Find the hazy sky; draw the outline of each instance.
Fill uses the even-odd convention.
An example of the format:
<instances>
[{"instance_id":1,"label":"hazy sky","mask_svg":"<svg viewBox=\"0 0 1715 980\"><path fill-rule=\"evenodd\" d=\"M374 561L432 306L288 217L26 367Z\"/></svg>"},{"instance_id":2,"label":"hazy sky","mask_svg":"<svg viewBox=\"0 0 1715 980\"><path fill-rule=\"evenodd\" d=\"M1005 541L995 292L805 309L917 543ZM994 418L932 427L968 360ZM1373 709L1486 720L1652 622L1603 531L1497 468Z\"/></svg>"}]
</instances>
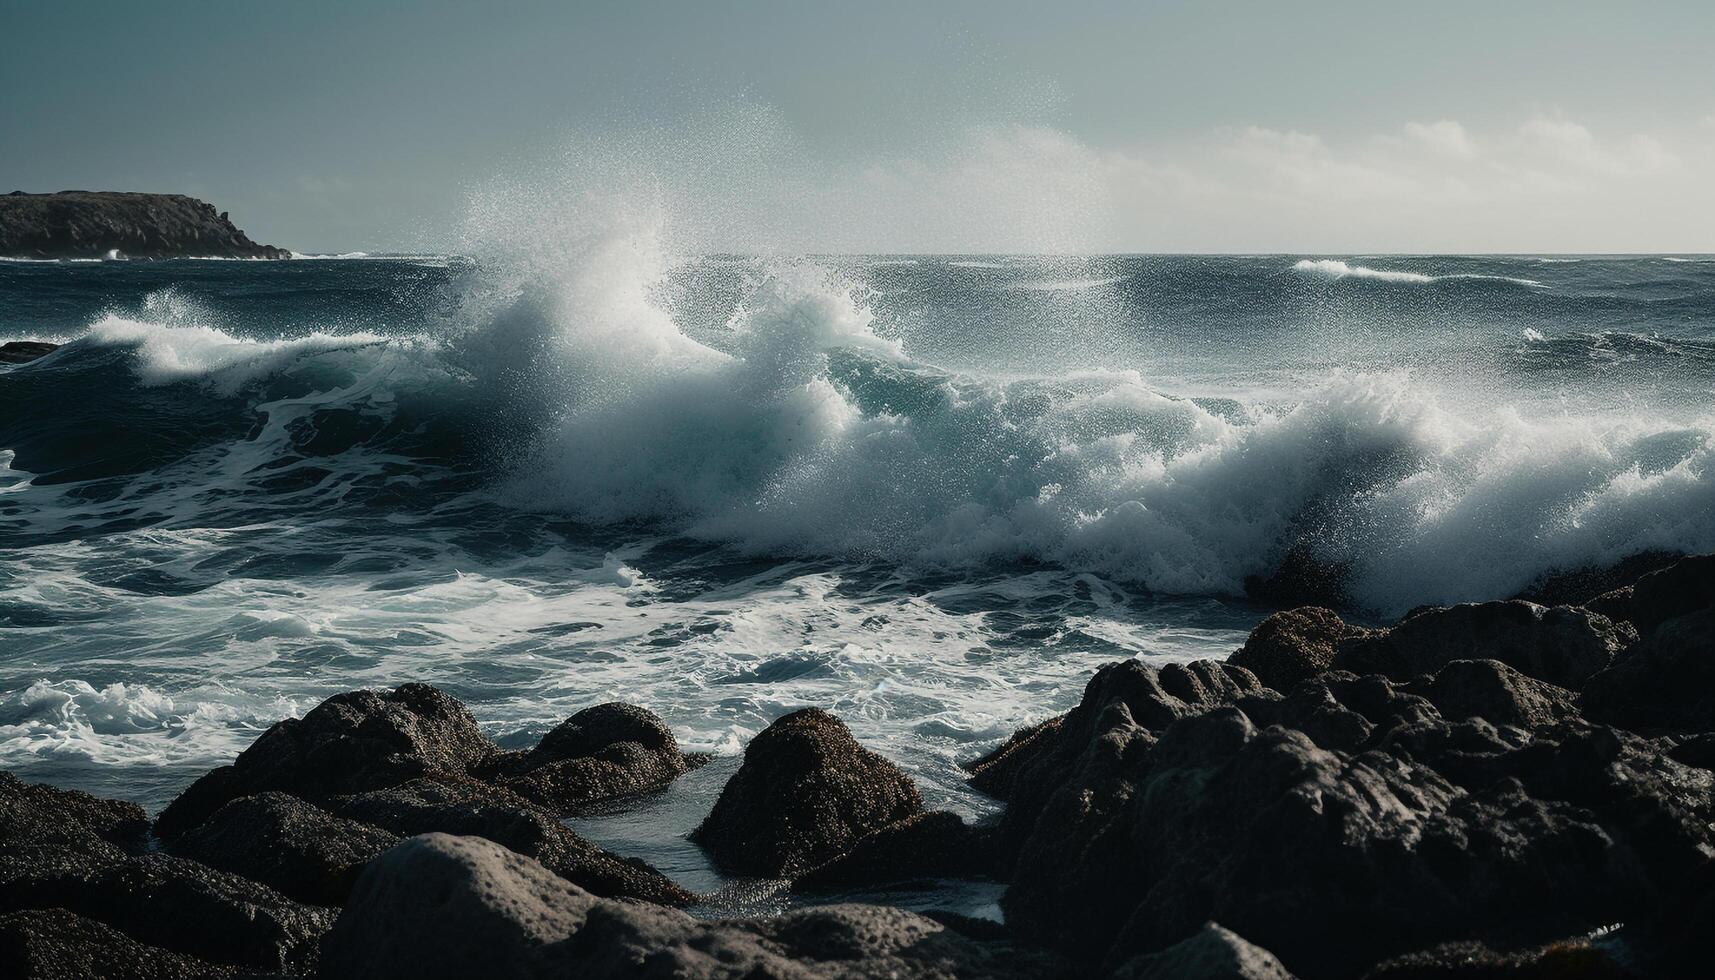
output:
<instances>
[{"instance_id":1,"label":"hazy sky","mask_svg":"<svg viewBox=\"0 0 1715 980\"><path fill-rule=\"evenodd\" d=\"M453 245L472 192L498 183L578 187L597 169L605 186L633 180L669 197L707 247L825 250L1456 251L1715 251L1715 2L1462 2L856 3L118 3L0 0L0 190L129 189L185 192L212 200L257 239L311 252Z\"/></svg>"}]
</instances>

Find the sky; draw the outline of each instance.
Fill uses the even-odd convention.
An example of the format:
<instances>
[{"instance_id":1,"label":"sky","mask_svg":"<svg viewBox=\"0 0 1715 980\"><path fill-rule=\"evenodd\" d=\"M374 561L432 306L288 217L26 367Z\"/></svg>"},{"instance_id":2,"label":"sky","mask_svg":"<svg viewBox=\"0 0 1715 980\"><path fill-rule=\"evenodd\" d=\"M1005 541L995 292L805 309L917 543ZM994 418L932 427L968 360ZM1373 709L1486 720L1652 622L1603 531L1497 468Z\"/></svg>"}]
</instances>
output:
<instances>
[{"instance_id":1,"label":"sky","mask_svg":"<svg viewBox=\"0 0 1715 980\"><path fill-rule=\"evenodd\" d=\"M541 201L641 192L666 200L695 247L727 251L902 252L1715 252L1715 2L1675 2L1204 2L524 3L80 3L0 1L0 190L106 189L181 192L211 200L257 240L308 252L458 248L475 200Z\"/></svg>"}]
</instances>

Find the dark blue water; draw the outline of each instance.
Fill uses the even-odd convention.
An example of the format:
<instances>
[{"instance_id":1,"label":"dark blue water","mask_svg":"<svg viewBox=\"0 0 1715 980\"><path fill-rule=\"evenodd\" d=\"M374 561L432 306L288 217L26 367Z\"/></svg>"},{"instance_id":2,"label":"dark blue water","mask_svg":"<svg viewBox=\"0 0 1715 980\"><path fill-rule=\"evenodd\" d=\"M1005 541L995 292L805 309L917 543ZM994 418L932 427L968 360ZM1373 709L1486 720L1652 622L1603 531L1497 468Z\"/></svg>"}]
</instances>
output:
<instances>
[{"instance_id":1,"label":"dark blue water","mask_svg":"<svg viewBox=\"0 0 1715 980\"><path fill-rule=\"evenodd\" d=\"M680 259L609 241L530 263L436 257L272 262L0 263L0 339L55 338L67 346L0 379L0 767L157 806L275 722L336 691L422 679L453 690L502 741L523 743L582 706L615 698L648 704L691 746L730 755L773 717L807 703L829 708L922 780L935 801L974 813L989 805L963 792L954 763L1073 701L1092 668L1115 658L1224 656L1266 610L1243 598L1244 584L1299 548L1346 569L1360 615L1517 592L1542 575L1653 548L1715 551L1715 261L1694 257L1232 257Z\"/></svg>"}]
</instances>

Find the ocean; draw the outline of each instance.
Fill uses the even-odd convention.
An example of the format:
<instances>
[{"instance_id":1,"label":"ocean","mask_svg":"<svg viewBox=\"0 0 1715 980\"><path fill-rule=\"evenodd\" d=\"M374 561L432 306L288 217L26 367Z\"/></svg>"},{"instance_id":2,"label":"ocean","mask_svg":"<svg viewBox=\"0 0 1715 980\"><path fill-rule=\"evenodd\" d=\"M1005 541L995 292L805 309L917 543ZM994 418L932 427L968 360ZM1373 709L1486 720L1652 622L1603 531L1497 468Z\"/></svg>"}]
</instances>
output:
<instances>
[{"instance_id":1,"label":"ocean","mask_svg":"<svg viewBox=\"0 0 1715 980\"><path fill-rule=\"evenodd\" d=\"M965 789L958 766L1021 727L1074 705L1092 670L1111 660L1225 657L1272 607L1245 592L1295 553L1340 570L1354 617L1384 620L1417 605L1512 596L1551 573L1613 562L1643 550L1715 551L1715 259L1695 256L683 256L624 235L588 236L545 254L302 257L291 261L0 262L0 339L60 340L54 354L0 371L0 768L157 808L272 724L342 690L426 681L457 695L502 745L526 745L582 706L624 699L662 714L686 747L718 756L663 812L583 821L590 836L706 887L714 881L681 841L750 737L789 709L823 706L920 781L931 804L982 817L995 805Z\"/></svg>"}]
</instances>

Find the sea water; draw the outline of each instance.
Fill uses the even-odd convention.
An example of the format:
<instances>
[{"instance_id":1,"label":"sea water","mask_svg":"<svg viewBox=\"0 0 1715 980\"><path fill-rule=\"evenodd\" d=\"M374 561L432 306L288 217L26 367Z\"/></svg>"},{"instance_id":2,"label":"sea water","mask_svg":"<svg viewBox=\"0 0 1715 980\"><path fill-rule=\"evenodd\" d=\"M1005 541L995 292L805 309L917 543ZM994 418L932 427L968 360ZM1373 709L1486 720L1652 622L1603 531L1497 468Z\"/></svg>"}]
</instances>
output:
<instances>
[{"instance_id":1,"label":"sea water","mask_svg":"<svg viewBox=\"0 0 1715 980\"><path fill-rule=\"evenodd\" d=\"M1418 604L1506 597L1552 572L1608 563L1647 549L1715 551L1715 260L1693 256L744 256L670 253L647 231L622 226L535 251L230 262L0 262L0 339L58 339L58 352L0 372L0 768L157 807L275 723L343 690L425 681L456 694L502 745L526 745L577 709L610 699L639 703L663 715L686 748L715 753L717 777L770 720L805 704L829 709L923 784L930 803L981 817L994 805L965 789L958 766L1024 725L1068 708L1101 663L1225 657L1266 612L1244 589L1296 550L1343 569L1354 616L1386 618ZM662 819L584 824L599 840L670 866L700 888L714 883L679 839L719 787L709 776Z\"/></svg>"}]
</instances>

